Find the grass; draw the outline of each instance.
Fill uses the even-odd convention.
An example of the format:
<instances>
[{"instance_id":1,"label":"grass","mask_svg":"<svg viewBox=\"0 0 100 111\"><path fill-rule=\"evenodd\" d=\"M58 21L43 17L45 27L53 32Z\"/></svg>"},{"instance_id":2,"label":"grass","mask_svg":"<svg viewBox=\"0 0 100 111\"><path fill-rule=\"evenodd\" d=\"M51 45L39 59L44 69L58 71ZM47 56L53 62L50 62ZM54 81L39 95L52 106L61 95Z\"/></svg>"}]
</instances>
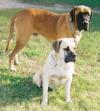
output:
<instances>
[{"instance_id":1,"label":"grass","mask_svg":"<svg viewBox=\"0 0 100 111\"><path fill-rule=\"evenodd\" d=\"M76 65L76 71L79 75L74 77L73 79L71 93L73 101L73 103L71 104L66 104L64 100L64 88L63 86L56 89L52 92L49 92L49 105L45 108L40 107L40 103L42 95L42 89L37 88L35 84L32 83L32 76L34 75L35 71L40 69L43 65L46 57L50 51L51 49L51 45L47 40L40 36L36 37L32 36L31 39L28 44L22 51L19 58L20 59L20 63L18 67L17 68L17 72L15 73L10 72L8 68L8 56L3 53L3 51L6 45L6 41L8 37L9 29L9 25L11 16L13 15L21 9L11 9L7 10L0 10L0 111L100 111L100 58L100 25L99 27L100 19L100 15L94 14L89 32L85 32L78 47L77 51L78 55ZM13 42L10 46L10 51L12 50L15 42Z\"/></svg>"},{"instance_id":2,"label":"grass","mask_svg":"<svg viewBox=\"0 0 100 111\"><path fill-rule=\"evenodd\" d=\"M49 4L65 4L78 5L82 5L80 4L87 5L93 7L100 7L100 1L98 0L19 0L19 1L31 3L36 3Z\"/></svg>"}]
</instances>

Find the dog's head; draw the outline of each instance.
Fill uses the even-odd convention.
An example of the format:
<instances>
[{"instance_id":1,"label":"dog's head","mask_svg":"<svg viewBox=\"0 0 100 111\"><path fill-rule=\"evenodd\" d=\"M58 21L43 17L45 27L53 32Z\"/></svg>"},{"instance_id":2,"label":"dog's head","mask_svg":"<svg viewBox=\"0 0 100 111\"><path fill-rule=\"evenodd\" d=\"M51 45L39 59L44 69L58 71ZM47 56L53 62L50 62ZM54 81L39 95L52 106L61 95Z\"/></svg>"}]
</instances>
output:
<instances>
[{"instance_id":1,"label":"dog's head","mask_svg":"<svg viewBox=\"0 0 100 111\"><path fill-rule=\"evenodd\" d=\"M74 38L64 38L56 40L53 44L53 48L56 54L58 54L59 57L62 61L63 59L65 63L71 62L75 62L76 58L75 49L75 43Z\"/></svg>"},{"instance_id":2,"label":"dog's head","mask_svg":"<svg viewBox=\"0 0 100 111\"><path fill-rule=\"evenodd\" d=\"M86 6L82 5L80 6L76 6L72 9L70 13L71 19L71 20L75 25L78 29L80 32L82 30L87 31L89 28L89 24L91 20L92 16L92 12L91 8L90 8Z\"/></svg>"}]
</instances>

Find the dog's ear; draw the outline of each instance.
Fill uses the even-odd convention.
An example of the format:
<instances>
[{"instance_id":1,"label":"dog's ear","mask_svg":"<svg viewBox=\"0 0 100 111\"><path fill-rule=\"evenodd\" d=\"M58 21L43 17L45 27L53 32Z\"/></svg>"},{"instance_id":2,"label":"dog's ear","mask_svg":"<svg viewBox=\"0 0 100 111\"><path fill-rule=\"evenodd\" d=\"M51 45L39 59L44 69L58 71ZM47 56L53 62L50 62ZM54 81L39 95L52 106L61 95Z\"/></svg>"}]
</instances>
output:
<instances>
[{"instance_id":1,"label":"dog's ear","mask_svg":"<svg viewBox=\"0 0 100 111\"><path fill-rule=\"evenodd\" d=\"M60 47L62 40L58 41L53 42L52 47L53 45L53 49L55 50L55 52L59 53Z\"/></svg>"},{"instance_id":2,"label":"dog's ear","mask_svg":"<svg viewBox=\"0 0 100 111\"><path fill-rule=\"evenodd\" d=\"M71 22L74 22L75 20L75 11L77 7L75 6L70 12Z\"/></svg>"},{"instance_id":3,"label":"dog's ear","mask_svg":"<svg viewBox=\"0 0 100 111\"><path fill-rule=\"evenodd\" d=\"M91 21L93 14L93 12L91 10L90 21Z\"/></svg>"}]
</instances>

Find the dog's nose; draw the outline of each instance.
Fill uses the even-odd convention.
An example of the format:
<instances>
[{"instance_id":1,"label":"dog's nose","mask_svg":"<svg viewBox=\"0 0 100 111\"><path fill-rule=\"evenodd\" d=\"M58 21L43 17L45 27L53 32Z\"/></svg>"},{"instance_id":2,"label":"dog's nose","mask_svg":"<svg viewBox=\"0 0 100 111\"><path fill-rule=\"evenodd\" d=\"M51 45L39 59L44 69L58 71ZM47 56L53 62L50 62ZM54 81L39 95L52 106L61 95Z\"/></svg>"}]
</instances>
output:
<instances>
[{"instance_id":1,"label":"dog's nose","mask_svg":"<svg viewBox=\"0 0 100 111\"><path fill-rule=\"evenodd\" d=\"M89 29L89 21L84 21L83 24L85 32L86 31Z\"/></svg>"},{"instance_id":2,"label":"dog's nose","mask_svg":"<svg viewBox=\"0 0 100 111\"><path fill-rule=\"evenodd\" d=\"M76 57L76 53L73 53L73 56Z\"/></svg>"},{"instance_id":3,"label":"dog's nose","mask_svg":"<svg viewBox=\"0 0 100 111\"><path fill-rule=\"evenodd\" d=\"M83 25L87 27L88 26L88 22L86 21L85 20L83 24L85 24Z\"/></svg>"},{"instance_id":4,"label":"dog's nose","mask_svg":"<svg viewBox=\"0 0 100 111\"><path fill-rule=\"evenodd\" d=\"M71 52L70 51L69 56L76 57L76 53Z\"/></svg>"},{"instance_id":5,"label":"dog's nose","mask_svg":"<svg viewBox=\"0 0 100 111\"><path fill-rule=\"evenodd\" d=\"M76 60L76 54L72 54L70 58L73 59L71 60L75 62Z\"/></svg>"},{"instance_id":6,"label":"dog's nose","mask_svg":"<svg viewBox=\"0 0 100 111\"><path fill-rule=\"evenodd\" d=\"M76 54L72 52L71 52L65 57L65 61L66 63L71 62L75 62L76 60Z\"/></svg>"}]
</instances>

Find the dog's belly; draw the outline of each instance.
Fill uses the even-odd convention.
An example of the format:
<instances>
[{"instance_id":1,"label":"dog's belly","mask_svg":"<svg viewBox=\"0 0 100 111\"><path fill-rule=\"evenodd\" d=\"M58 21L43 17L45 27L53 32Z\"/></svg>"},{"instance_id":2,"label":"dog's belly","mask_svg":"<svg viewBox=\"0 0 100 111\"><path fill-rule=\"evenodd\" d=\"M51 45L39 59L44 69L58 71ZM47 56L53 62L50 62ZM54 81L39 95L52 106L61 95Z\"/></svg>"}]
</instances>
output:
<instances>
[{"instance_id":1,"label":"dog's belly","mask_svg":"<svg viewBox=\"0 0 100 111\"><path fill-rule=\"evenodd\" d=\"M65 83L67 79L65 76L58 76L52 75L49 79L49 87L52 88L52 89L65 84Z\"/></svg>"},{"instance_id":2,"label":"dog's belly","mask_svg":"<svg viewBox=\"0 0 100 111\"><path fill-rule=\"evenodd\" d=\"M59 67L60 66L53 68L55 69L51 68L51 70L49 72L49 86L50 88L54 88L58 86L64 85L68 78L69 80L70 76L71 78L74 72L74 65L71 61L71 63L68 63L65 68Z\"/></svg>"}]
</instances>

